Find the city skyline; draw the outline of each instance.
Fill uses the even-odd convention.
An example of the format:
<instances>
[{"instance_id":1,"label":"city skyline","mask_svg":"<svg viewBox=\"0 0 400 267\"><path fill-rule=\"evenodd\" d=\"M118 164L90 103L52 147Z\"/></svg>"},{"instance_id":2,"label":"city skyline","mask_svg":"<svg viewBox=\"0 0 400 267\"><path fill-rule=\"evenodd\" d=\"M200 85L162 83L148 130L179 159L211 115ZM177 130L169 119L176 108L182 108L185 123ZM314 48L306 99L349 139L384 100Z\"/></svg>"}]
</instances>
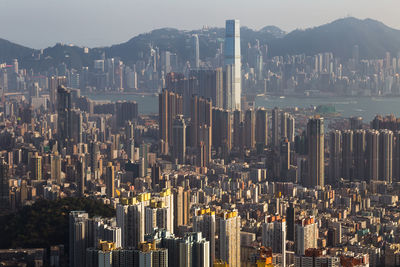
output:
<instances>
[{"instance_id":1,"label":"city skyline","mask_svg":"<svg viewBox=\"0 0 400 267\"><path fill-rule=\"evenodd\" d=\"M14 12L10 0L0 0L0 21L10 19L4 25L20 36L50 42L56 38L77 38L81 41L100 42L150 26L158 26L160 16L164 28L138 36L125 43L111 47L89 48L60 43L48 49L35 50L0 40L0 237L0 266L105 267L395 267L400 265L400 48L400 32L376 20L349 17L307 30L286 34L273 26L257 32L239 25L256 25L260 20L277 21L271 12L288 22L298 20L297 27L336 15L339 4L341 13L359 7L366 15L374 8L391 19L388 5L394 0L384 0L377 4L369 0L354 0L345 5L343 0L327 3L305 0L289 4L289 0L283 0L278 3L230 0L196 2L172 0L160 3L156 0L128 4L121 1L90 0L80 3L70 0L66 6L52 0L40 0L34 4L20 0ZM180 20L179 28L196 27L199 13L205 22L219 26L225 19L225 27L189 31L166 28ZM20 26L28 24L21 16L31 21L26 35L19 32ZM2 17L2 4L11 15ZM44 21L49 27L37 27ZM136 10L147 16L137 16ZM307 14L310 20L301 20Z\"/></svg>"},{"instance_id":2,"label":"city skyline","mask_svg":"<svg viewBox=\"0 0 400 267\"><path fill-rule=\"evenodd\" d=\"M364 1L358 0L349 2L342 0L329 3L320 3L314 0L303 1L298 3L287 0L277 3L263 2L254 0L247 4L246 10L242 8L243 3L236 0L227 5L223 1L215 3L209 1L198 3L191 1L183 4L176 0L165 2L156 1L131 3L121 0L110 3L104 0L98 1L89 0L82 3L72 1L67 5L62 5L49 0L42 0L33 2L24 0L20 1L1 0L0 5L0 24L7 25L13 23L13 27L5 27L0 30L0 38L38 49L54 45L59 42L66 43L73 43L80 46L99 47L124 42L139 34L163 27L170 27L185 30L200 29L205 25L222 28L225 20L233 18L240 19L245 26L256 30L268 25L274 25L288 32L298 28L303 29L328 23L336 19L349 16L353 16L361 19L368 18L379 20L391 27L399 29L400 24L397 20L396 7L400 7L400 3L394 0L380 1ZM74 13L74 20L60 17L58 11L62 8L64 14ZM119 14L118 19L103 19L112 16L111 14ZM142 10L150 10L155 15L149 16ZM308 11L318 14L317 16L308 16ZM214 9L209 9L209 4L213 4ZM168 13L164 11L169 9L174 11ZM95 2L97 8L93 8ZM362 3L363 9L359 8Z\"/></svg>"}]
</instances>

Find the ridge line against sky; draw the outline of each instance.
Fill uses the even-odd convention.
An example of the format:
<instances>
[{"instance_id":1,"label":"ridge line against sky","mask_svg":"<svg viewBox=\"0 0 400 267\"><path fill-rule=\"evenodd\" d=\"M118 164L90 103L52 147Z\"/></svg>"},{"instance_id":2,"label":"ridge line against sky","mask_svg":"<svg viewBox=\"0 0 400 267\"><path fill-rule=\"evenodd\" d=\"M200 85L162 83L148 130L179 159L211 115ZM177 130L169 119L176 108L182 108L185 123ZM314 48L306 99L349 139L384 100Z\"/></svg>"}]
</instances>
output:
<instances>
[{"instance_id":1,"label":"ridge line against sky","mask_svg":"<svg viewBox=\"0 0 400 267\"><path fill-rule=\"evenodd\" d=\"M66 0L0 0L0 38L8 40L29 47L39 49L52 46L59 42L91 47L102 47L125 42L137 35L161 28L176 28L182 30L191 30L200 29L205 25L212 27L223 27L226 19L236 18L241 20L241 25L257 30L269 25L276 26L287 32L297 29L303 29L319 26L347 16L353 16L360 19L371 18L382 22L391 28L400 29L400 21L398 20L399 0L327 0L323 1L317 0L211 0L195 1L191 0Z\"/></svg>"}]
</instances>

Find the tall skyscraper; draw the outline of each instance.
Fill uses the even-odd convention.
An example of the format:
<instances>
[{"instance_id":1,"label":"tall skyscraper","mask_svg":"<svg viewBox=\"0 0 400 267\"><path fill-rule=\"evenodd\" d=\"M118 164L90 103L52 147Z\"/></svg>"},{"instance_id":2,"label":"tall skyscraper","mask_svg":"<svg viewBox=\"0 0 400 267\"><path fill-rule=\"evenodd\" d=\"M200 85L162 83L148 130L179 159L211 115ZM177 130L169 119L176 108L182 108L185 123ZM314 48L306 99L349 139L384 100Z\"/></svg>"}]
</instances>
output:
<instances>
[{"instance_id":1,"label":"tall skyscraper","mask_svg":"<svg viewBox=\"0 0 400 267\"><path fill-rule=\"evenodd\" d=\"M241 110L241 61L240 38L240 24L239 20L226 20L225 43L225 66L231 66L226 68L226 72L229 72L228 79L225 81L228 85L226 90L226 94L229 95L229 99L227 109L232 110Z\"/></svg>"},{"instance_id":2,"label":"tall skyscraper","mask_svg":"<svg viewBox=\"0 0 400 267\"><path fill-rule=\"evenodd\" d=\"M336 130L331 132L330 131L329 148L330 146L329 155L329 180L328 184L333 185L337 184L338 181L341 177L341 156L342 148L341 143L342 135L340 131Z\"/></svg>"},{"instance_id":3,"label":"tall skyscraper","mask_svg":"<svg viewBox=\"0 0 400 267\"><path fill-rule=\"evenodd\" d=\"M197 34L193 34L192 37L192 63L191 67L197 69L200 67L200 60L199 43L199 38Z\"/></svg>"},{"instance_id":4,"label":"tall skyscraper","mask_svg":"<svg viewBox=\"0 0 400 267\"><path fill-rule=\"evenodd\" d=\"M219 258L227 263L231 267L240 267L241 263L240 258L241 255L240 250L240 229L241 225L240 221L240 217L237 213L237 211L225 211L220 215L222 216L219 220Z\"/></svg>"},{"instance_id":5,"label":"tall skyscraper","mask_svg":"<svg viewBox=\"0 0 400 267\"><path fill-rule=\"evenodd\" d=\"M182 115L177 115L173 123L173 138L172 151L172 155L173 159L177 161L180 165L185 163L186 153L186 125Z\"/></svg>"},{"instance_id":6,"label":"tall skyscraper","mask_svg":"<svg viewBox=\"0 0 400 267\"><path fill-rule=\"evenodd\" d=\"M89 239L88 236L88 221L89 217L88 214L82 211L71 211L69 215L69 266L74 267L78 267L85 266L85 262L86 249L88 246Z\"/></svg>"},{"instance_id":7,"label":"tall skyscraper","mask_svg":"<svg viewBox=\"0 0 400 267\"><path fill-rule=\"evenodd\" d=\"M349 130L347 130L343 132L342 137L343 142L342 147L342 177L347 180L349 180L353 179L353 131Z\"/></svg>"},{"instance_id":8,"label":"tall skyscraper","mask_svg":"<svg viewBox=\"0 0 400 267\"><path fill-rule=\"evenodd\" d=\"M4 210L9 208L10 207L9 196L9 184L8 169L8 165L4 160L4 158L0 158L0 210Z\"/></svg>"},{"instance_id":9,"label":"tall skyscraper","mask_svg":"<svg viewBox=\"0 0 400 267\"><path fill-rule=\"evenodd\" d=\"M114 198L115 194L115 186L114 167L112 163L113 162L108 162L108 164L106 168L106 193L108 198Z\"/></svg>"},{"instance_id":10,"label":"tall skyscraper","mask_svg":"<svg viewBox=\"0 0 400 267\"><path fill-rule=\"evenodd\" d=\"M376 130L368 130L366 133L366 154L365 152L366 158L366 179L369 181L376 180L374 181L378 180L379 176L379 132Z\"/></svg>"},{"instance_id":11,"label":"tall skyscraper","mask_svg":"<svg viewBox=\"0 0 400 267\"><path fill-rule=\"evenodd\" d=\"M324 186L324 119L317 116L313 118L310 118L307 125L307 132L308 154L308 174L306 180L305 178L303 184L307 187Z\"/></svg>"}]
</instances>

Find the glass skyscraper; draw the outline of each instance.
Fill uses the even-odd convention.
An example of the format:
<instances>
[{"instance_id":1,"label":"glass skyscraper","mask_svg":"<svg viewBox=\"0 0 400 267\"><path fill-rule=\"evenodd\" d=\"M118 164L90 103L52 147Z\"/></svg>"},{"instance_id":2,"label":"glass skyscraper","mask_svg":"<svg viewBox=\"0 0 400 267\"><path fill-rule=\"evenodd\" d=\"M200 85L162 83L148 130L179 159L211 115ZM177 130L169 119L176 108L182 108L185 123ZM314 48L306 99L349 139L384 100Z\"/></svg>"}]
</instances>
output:
<instances>
[{"instance_id":1,"label":"glass skyscraper","mask_svg":"<svg viewBox=\"0 0 400 267\"><path fill-rule=\"evenodd\" d=\"M225 90L225 108L232 110L241 110L241 62L240 39L240 24L239 20L226 20L225 47L225 63L227 75L226 82L227 84Z\"/></svg>"}]
</instances>

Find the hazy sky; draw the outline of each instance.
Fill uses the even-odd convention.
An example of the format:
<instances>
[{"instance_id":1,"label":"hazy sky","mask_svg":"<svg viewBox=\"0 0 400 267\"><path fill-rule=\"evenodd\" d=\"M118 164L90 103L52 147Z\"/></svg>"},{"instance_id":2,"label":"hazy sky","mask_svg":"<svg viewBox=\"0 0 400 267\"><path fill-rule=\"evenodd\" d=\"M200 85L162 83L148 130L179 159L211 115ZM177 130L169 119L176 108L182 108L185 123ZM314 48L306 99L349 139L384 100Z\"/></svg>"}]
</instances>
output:
<instances>
[{"instance_id":1,"label":"hazy sky","mask_svg":"<svg viewBox=\"0 0 400 267\"><path fill-rule=\"evenodd\" d=\"M108 45L123 42L140 33L147 32L155 28L168 27L183 29L199 29L204 25L223 27L225 19L237 18L241 20L241 24L255 29L268 25L275 25L286 31L320 25L342 17L351 16L359 18L371 18L379 20L392 27L400 29L400 22L398 13L400 9L400 0L0 0L0 37L17 43L36 48L44 48L57 42L72 43L91 47Z\"/></svg>"}]
</instances>

